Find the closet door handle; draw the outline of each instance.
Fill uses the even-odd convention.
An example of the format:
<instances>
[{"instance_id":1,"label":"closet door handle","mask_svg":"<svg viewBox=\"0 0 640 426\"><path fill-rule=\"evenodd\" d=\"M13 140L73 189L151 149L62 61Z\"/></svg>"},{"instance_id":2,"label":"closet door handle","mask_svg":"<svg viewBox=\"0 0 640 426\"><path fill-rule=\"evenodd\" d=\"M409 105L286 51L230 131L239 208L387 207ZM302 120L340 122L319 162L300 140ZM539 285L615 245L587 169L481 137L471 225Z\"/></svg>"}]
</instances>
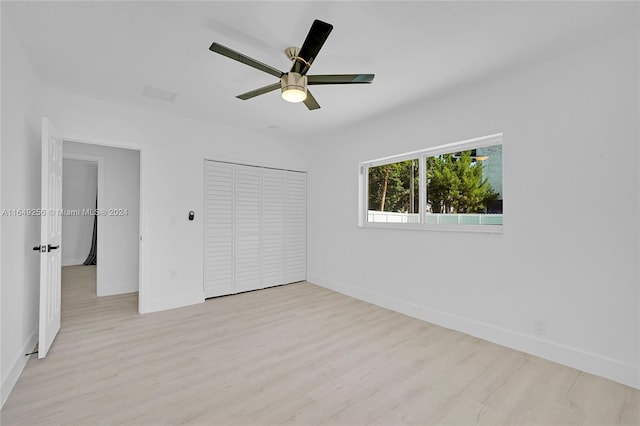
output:
<instances>
[{"instance_id":1,"label":"closet door handle","mask_svg":"<svg viewBox=\"0 0 640 426\"><path fill-rule=\"evenodd\" d=\"M57 245L59 246L53 246L49 244L47 247L47 251L49 252L55 250L56 250L61 246Z\"/></svg>"}]
</instances>

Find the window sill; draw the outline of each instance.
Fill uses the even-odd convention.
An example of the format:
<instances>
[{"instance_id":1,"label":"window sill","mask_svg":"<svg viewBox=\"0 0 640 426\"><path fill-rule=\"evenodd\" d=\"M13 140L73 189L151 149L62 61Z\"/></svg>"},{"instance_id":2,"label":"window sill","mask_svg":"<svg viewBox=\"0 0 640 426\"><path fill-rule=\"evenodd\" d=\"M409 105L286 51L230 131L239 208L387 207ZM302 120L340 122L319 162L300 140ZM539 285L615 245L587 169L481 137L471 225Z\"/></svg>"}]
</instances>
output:
<instances>
[{"instance_id":1,"label":"window sill","mask_svg":"<svg viewBox=\"0 0 640 426\"><path fill-rule=\"evenodd\" d=\"M485 233L492 234L502 234L504 225L477 225L455 224L434 224L382 223L364 223L357 226L361 228L401 230L447 232Z\"/></svg>"}]
</instances>

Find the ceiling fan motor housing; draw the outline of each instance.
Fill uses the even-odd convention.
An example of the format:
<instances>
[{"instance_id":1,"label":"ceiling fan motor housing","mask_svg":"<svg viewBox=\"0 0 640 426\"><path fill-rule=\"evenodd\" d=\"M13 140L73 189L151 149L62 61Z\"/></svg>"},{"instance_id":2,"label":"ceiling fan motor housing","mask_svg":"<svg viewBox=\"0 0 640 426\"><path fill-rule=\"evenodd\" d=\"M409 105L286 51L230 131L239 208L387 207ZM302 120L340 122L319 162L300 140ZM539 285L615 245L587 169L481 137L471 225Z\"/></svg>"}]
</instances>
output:
<instances>
[{"instance_id":1,"label":"ceiling fan motor housing","mask_svg":"<svg viewBox=\"0 0 640 426\"><path fill-rule=\"evenodd\" d=\"M305 100L307 95L307 77L295 72L289 72L281 77L282 98L290 102L301 102Z\"/></svg>"}]
</instances>

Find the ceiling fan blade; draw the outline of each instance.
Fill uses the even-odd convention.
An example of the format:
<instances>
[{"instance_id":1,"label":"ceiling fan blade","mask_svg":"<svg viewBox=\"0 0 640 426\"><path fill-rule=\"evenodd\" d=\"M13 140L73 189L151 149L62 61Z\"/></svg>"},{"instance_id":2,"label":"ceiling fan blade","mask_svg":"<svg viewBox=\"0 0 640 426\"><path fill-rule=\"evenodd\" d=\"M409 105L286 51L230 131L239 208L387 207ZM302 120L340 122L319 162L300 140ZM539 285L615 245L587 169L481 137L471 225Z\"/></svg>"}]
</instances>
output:
<instances>
[{"instance_id":1,"label":"ceiling fan blade","mask_svg":"<svg viewBox=\"0 0 640 426\"><path fill-rule=\"evenodd\" d=\"M305 100L303 102L308 109L311 110L319 109L321 107L313 96L310 91L307 90L307 96Z\"/></svg>"},{"instance_id":2,"label":"ceiling fan blade","mask_svg":"<svg viewBox=\"0 0 640 426\"><path fill-rule=\"evenodd\" d=\"M235 97L244 100L246 100L281 88L281 83L279 82L270 85L241 94Z\"/></svg>"},{"instance_id":3,"label":"ceiling fan blade","mask_svg":"<svg viewBox=\"0 0 640 426\"><path fill-rule=\"evenodd\" d=\"M307 77L308 85L319 85L342 84L365 84L370 83L373 81L375 74L336 74L334 75L308 75Z\"/></svg>"},{"instance_id":4,"label":"ceiling fan blade","mask_svg":"<svg viewBox=\"0 0 640 426\"><path fill-rule=\"evenodd\" d=\"M305 75L308 71L315 58L328 37L333 28L331 24L315 19L307 35L298 55L299 59L295 60L291 69L291 72L296 72Z\"/></svg>"},{"instance_id":5,"label":"ceiling fan blade","mask_svg":"<svg viewBox=\"0 0 640 426\"><path fill-rule=\"evenodd\" d=\"M285 73L275 68L260 62L224 46L214 42L209 49L214 52L215 52L232 59L250 66L279 78Z\"/></svg>"}]
</instances>

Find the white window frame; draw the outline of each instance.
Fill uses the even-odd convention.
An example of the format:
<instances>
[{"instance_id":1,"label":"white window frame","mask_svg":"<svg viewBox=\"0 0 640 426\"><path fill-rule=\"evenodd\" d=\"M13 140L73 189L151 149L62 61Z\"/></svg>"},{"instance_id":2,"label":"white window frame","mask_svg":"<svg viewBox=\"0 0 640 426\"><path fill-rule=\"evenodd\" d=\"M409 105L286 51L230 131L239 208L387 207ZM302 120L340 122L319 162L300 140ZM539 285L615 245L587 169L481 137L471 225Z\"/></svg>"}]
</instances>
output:
<instances>
[{"instance_id":1,"label":"white window frame","mask_svg":"<svg viewBox=\"0 0 640 426\"><path fill-rule=\"evenodd\" d=\"M359 165L359 207L358 226L365 228L416 230L465 232L495 233L502 233L504 225L451 224L425 224L426 186L426 158L438 155L497 145L503 145L503 133L498 133L490 135L452 143L425 149L381 158L362 162ZM419 223L396 223L368 222L368 182L369 168L402 161L419 159L419 211L420 219Z\"/></svg>"}]
</instances>

